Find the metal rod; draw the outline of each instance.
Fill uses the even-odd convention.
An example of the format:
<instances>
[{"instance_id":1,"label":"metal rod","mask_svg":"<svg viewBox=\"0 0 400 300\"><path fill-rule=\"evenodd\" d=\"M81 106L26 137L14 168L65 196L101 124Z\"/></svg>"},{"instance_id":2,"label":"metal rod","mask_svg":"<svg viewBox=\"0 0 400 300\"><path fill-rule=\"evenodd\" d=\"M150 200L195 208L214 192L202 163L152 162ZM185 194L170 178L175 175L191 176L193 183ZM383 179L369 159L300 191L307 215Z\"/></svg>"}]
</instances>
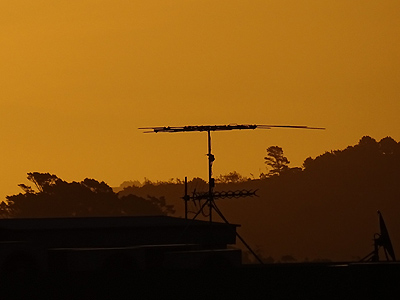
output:
<instances>
[{"instance_id":1,"label":"metal rod","mask_svg":"<svg viewBox=\"0 0 400 300\"><path fill-rule=\"evenodd\" d=\"M209 207L209 216L210 224L212 221L212 211L213 191L213 184L214 184L212 176L212 166L214 159L214 157L211 152L211 134L210 130L207 131L208 135L208 162L209 166L208 170L209 184L209 193L208 197Z\"/></svg>"},{"instance_id":2,"label":"metal rod","mask_svg":"<svg viewBox=\"0 0 400 300\"><path fill-rule=\"evenodd\" d=\"M185 194L184 198L185 204L185 219L187 220L188 211L187 204L188 200L187 187L187 176L185 176Z\"/></svg>"},{"instance_id":3,"label":"metal rod","mask_svg":"<svg viewBox=\"0 0 400 300\"><path fill-rule=\"evenodd\" d=\"M256 254L253 250L240 235L236 230L236 235L244 245L253 255L260 264L264 264L260 257ZM214 202L214 208L217 213L223 220L226 224L230 224L216 205Z\"/></svg>"}]
</instances>

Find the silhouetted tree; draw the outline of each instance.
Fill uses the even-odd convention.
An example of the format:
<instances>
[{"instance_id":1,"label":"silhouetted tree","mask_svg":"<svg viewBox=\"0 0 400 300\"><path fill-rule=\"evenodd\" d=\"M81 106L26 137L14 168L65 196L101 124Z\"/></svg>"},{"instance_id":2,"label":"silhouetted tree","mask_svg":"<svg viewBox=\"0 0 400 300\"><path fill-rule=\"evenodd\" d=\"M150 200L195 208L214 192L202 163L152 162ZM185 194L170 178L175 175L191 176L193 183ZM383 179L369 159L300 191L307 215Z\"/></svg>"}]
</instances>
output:
<instances>
[{"instance_id":1,"label":"silhouetted tree","mask_svg":"<svg viewBox=\"0 0 400 300\"><path fill-rule=\"evenodd\" d=\"M48 173L44 173L34 172L32 173L28 173L27 175L27 179L34 183L36 187L40 192L44 192L52 186L53 186L58 182L61 180L55 175L50 174Z\"/></svg>"},{"instance_id":2,"label":"silhouetted tree","mask_svg":"<svg viewBox=\"0 0 400 300\"><path fill-rule=\"evenodd\" d=\"M389 137L384 137L386 138L381 139L379 143L379 149L381 153L385 155L389 155L398 154L400 149L399 145L393 138Z\"/></svg>"},{"instance_id":3,"label":"silhouetted tree","mask_svg":"<svg viewBox=\"0 0 400 300\"><path fill-rule=\"evenodd\" d=\"M243 176L237 172L235 171L233 171L229 173L224 175L219 175L216 179L217 182L222 183L237 183L245 181L250 180L249 178Z\"/></svg>"},{"instance_id":4,"label":"silhouetted tree","mask_svg":"<svg viewBox=\"0 0 400 300\"><path fill-rule=\"evenodd\" d=\"M219 208L231 223L241 224L240 230L246 240L258 243L260 248L278 261L291 261L291 257L281 257L285 254L290 254L295 258L309 257L309 261L324 258L335 260L357 260L357 255L363 256L370 252L370 241L375 230L375 212L378 208L386 213L393 245L400 245L400 232L394 229L400 227L398 212L400 208L400 144L389 137L378 140L368 137L362 137L356 144L343 149L330 151L313 158L309 157L304 162L304 169L290 167L279 176L266 176L261 179L216 184L216 191L239 190L257 190L258 197L239 199L223 199L216 201ZM166 202L175 205L178 216L184 216L183 203L184 188L182 184L169 183L161 184L153 183L142 186L134 186L121 192L119 195L133 194L145 198L149 195L157 197L165 196ZM200 178L194 178L188 185L188 194L207 191L207 182ZM252 258L244 251L244 261L250 262Z\"/></svg>"},{"instance_id":5,"label":"silhouetted tree","mask_svg":"<svg viewBox=\"0 0 400 300\"><path fill-rule=\"evenodd\" d=\"M160 215L174 212L172 205L166 205L165 199L153 197L146 199L131 195L128 197L120 197L104 182L100 182L96 180L87 178L80 182L67 182L52 174L46 173L33 172L28 174L27 178L35 185L37 192L30 186L23 184L19 185L24 192L16 195L6 196L6 202L2 202L0 206L0 216L5 217L60 217L83 216L109 216L132 215Z\"/></svg>"},{"instance_id":6,"label":"silhouetted tree","mask_svg":"<svg viewBox=\"0 0 400 300\"><path fill-rule=\"evenodd\" d=\"M267 155L264 159L266 164L271 167L271 170L269 170L269 175L279 175L283 173L285 171L289 170L289 166L290 162L283 154L283 151L281 147L276 146L272 146L268 148L267 149Z\"/></svg>"}]
</instances>

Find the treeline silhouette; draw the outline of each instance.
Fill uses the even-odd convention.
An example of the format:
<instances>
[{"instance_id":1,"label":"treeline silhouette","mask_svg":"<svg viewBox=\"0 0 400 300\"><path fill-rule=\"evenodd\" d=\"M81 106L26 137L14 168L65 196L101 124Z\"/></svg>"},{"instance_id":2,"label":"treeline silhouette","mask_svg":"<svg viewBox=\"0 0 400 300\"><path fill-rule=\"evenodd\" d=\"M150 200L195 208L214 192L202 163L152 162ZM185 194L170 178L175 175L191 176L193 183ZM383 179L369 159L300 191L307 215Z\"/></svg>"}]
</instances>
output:
<instances>
[{"instance_id":1,"label":"treeline silhouette","mask_svg":"<svg viewBox=\"0 0 400 300\"><path fill-rule=\"evenodd\" d=\"M302 167L291 168L289 160L285 157L281 148L277 146L268 147L265 162L269 168L268 172L260 174L258 178L244 176L234 171L216 178L216 191L257 190L258 197L239 199L226 199L216 200L216 204L231 223L241 224L238 231L266 262L282 262L326 260L357 260L369 253L372 249L374 233L379 231L376 212L379 208L385 218L395 251L400 248L400 144L390 137L383 138L379 141L364 135L357 144L344 149L327 152L315 158L307 158ZM91 216L154 215L164 214L180 217L184 217L184 185L182 179L153 182L147 179L142 183L137 181L125 182L119 188L113 189L105 183L90 179L86 179L80 182L66 182L51 173L28 173L28 179L34 187L20 183L23 193L9 196L0 205L0 215L4 218ZM207 182L200 178L194 178L188 182L188 194L208 191ZM199 202L189 202L190 218L199 208ZM245 258L252 259L250 255L245 254ZM215 221L219 221L215 213Z\"/></svg>"},{"instance_id":2,"label":"treeline silhouette","mask_svg":"<svg viewBox=\"0 0 400 300\"><path fill-rule=\"evenodd\" d=\"M144 198L133 195L120 196L109 186L104 182L99 182L96 180L87 178L80 182L67 182L52 174L46 173L33 172L27 174L27 179L34 184L34 188L24 184L19 184L23 192L16 195L6 196L6 200L0 204L0 216L4 218L28 218L51 217L78 217L101 216L116 216L163 215L175 213L172 205L167 205L163 197L148 197Z\"/></svg>"},{"instance_id":3,"label":"treeline silhouette","mask_svg":"<svg viewBox=\"0 0 400 300\"><path fill-rule=\"evenodd\" d=\"M229 221L241 225L238 231L258 252L267 261L293 261L358 260L372 250L373 234L379 230L376 212L379 208L385 217L395 251L400 248L400 144L390 137L383 138L379 142L368 136L363 136L357 144L344 149L327 152L315 158L307 158L302 167L290 168L281 148L274 146L267 148L266 162L270 167L269 172L262 173L258 179L246 177L234 172L216 178L218 183L215 189L219 191L251 189L258 189L258 197L242 199L228 199L216 200L216 203ZM175 207L177 216L184 217L182 197L184 193L184 188L181 180L171 180L167 182L152 182L148 180L143 184L137 184L122 189L119 193L123 195L132 194L143 197L149 195L156 197L164 196L167 203ZM207 183L199 177L189 181L189 193L207 191ZM200 204L190 202L190 210L196 212Z\"/></svg>"}]
</instances>

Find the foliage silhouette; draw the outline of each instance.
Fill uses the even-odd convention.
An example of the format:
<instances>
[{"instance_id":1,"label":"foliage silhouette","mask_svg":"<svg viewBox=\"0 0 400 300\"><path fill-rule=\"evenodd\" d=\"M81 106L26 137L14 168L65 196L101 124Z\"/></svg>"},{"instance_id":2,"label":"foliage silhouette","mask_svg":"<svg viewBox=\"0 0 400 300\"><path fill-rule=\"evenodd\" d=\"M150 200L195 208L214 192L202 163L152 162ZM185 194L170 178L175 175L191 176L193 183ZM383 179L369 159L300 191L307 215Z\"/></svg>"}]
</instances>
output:
<instances>
[{"instance_id":1,"label":"foliage silhouette","mask_svg":"<svg viewBox=\"0 0 400 300\"><path fill-rule=\"evenodd\" d=\"M215 181L218 183L239 183L245 181L250 180L252 179L243 176L237 172L235 171L233 171L229 173L224 175L219 175L216 179Z\"/></svg>"},{"instance_id":2,"label":"foliage silhouette","mask_svg":"<svg viewBox=\"0 0 400 300\"><path fill-rule=\"evenodd\" d=\"M358 143L341 150L333 150L305 160L302 168L287 168L277 176L268 176L263 179L249 179L234 171L222 176L215 188L216 191L237 190L256 190L259 197L244 199L226 199L218 200L218 206L231 223L241 224L237 231L251 244L257 244L265 257L281 257L288 252L301 261L307 256L311 262L316 259L345 260L355 260L370 250L371 234L376 231L375 211L379 209L384 213L395 251L400 248L400 220L397 215L400 210L400 144L390 137L386 137L378 141L368 136L360 138ZM86 179L81 182L66 182L54 175L47 173L28 173L28 179L32 182L32 186L20 184L23 192L17 195L7 196L7 201L0 203L0 217L100 216L165 214L184 217L183 202L184 188L181 180L176 179L165 182L153 182L147 179L143 185L133 181L131 186L127 186L117 194L106 184L92 179ZM194 178L189 182L188 192L207 192L207 182L200 178ZM192 206L197 205L198 210L198 203L189 202Z\"/></svg>"},{"instance_id":3,"label":"foliage silhouette","mask_svg":"<svg viewBox=\"0 0 400 300\"><path fill-rule=\"evenodd\" d=\"M272 168L269 171L269 175L279 175L288 170L289 170L289 166L290 162L283 154L283 150L281 147L275 146L270 146L267 150L267 155L264 159L266 164Z\"/></svg>"},{"instance_id":4,"label":"foliage silhouette","mask_svg":"<svg viewBox=\"0 0 400 300\"><path fill-rule=\"evenodd\" d=\"M1 217L25 218L30 217L85 217L89 216L156 215L172 214L174 211L173 206L165 204L165 199L153 197L146 199L133 195L119 197L105 182L100 182L96 180L87 178L80 182L67 182L52 174L46 173L33 172L27 174L27 179L35 185L37 192L30 186L23 184L19 185L24 192L6 197L7 201L0 204Z\"/></svg>"},{"instance_id":5,"label":"foliage silhouette","mask_svg":"<svg viewBox=\"0 0 400 300\"><path fill-rule=\"evenodd\" d=\"M333 150L320 155L315 158L308 158L304 161L303 168L288 168L278 176L267 176L263 179L242 180L229 180L229 176L216 184L215 191L251 189L256 190L259 197L244 199L221 199L217 203L224 215L231 223L241 224L237 231L252 245L257 244L265 257L273 257L277 258L289 253L302 262L307 256L311 260L356 260L370 250L371 234L376 231L375 211L379 208L385 215L395 251L400 247L400 220L397 215L400 210L400 145L392 137L386 137L378 141L365 135L354 145L341 150ZM166 182L126 188L123 194L131 193L143 197L150 195L157 197L165 196L166 203L175 206L177 216L183 216L183 199L184 189L183 184ZM189 181L188 193L207 191L207 182L199 178ZM246 178L236 172L231 172L235 178Z\"/></svg>"}]
</instances>

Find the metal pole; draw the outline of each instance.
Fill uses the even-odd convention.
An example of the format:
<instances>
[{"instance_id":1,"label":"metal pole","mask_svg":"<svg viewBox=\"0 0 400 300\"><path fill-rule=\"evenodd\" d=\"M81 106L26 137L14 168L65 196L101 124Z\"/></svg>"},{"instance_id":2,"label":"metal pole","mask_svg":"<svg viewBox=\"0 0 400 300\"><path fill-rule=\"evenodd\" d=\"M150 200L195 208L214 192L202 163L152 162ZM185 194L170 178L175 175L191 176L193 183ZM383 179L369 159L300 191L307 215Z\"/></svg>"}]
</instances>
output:
<instances>
[{"instance_id":1,"label":"metal pole","mask_svg":"<svg viewBox=\"0 0 400 300\"><path fill-rule=\"evenodd\" d=\"M209 180L209 193L208 197L209 211L209 216L210 224L212 221L212 211L213 193L214 181L212 177L212 166L213 162L215 159L211 152L211 131L209 130L207 131L208 135L208 162L209 166L208 170Z\"/></svg>"},{"instance_id":2,"label":"metal pole","mask_svg":"<svg viewBox=\"0 0 400 300\"><path fill-rule=\"evenodd\" d=\"M185 218L187 221L187 213L188 215L187 204L188 200L187 197L188 199L187 188L187 176L185 176L185 194L184 198L185 204Z\"/></svg>"}]
</instances>

